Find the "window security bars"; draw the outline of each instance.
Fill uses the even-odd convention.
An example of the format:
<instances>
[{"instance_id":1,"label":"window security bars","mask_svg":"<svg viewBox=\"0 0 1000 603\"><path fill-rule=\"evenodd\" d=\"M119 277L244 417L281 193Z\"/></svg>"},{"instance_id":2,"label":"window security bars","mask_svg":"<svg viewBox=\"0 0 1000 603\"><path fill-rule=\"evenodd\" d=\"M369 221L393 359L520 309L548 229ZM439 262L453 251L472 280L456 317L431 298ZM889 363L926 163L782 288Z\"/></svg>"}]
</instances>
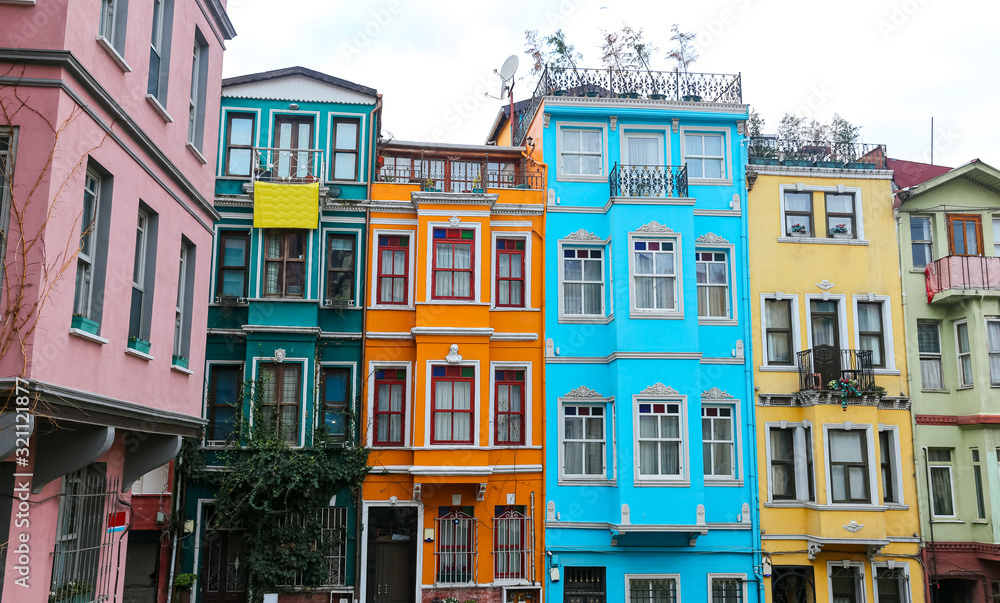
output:
<instances>
[{"instance_id":1,"label":"window security bars","mask_svg":"<svg viewBox=\"0 0 1000 603\"><path fill-rule=\"evenodd\" d=\"M435 574L437 583L466 583L474 581L476 564L476 518L471 517L460 511L454 511L435 519L437 536L435 550L436 570Z\"/></svg>"},{"instance_id":2,"label":"window security bars","mask_svg":"<svg viewBox=\"0 0 1000 603\"><path fill-rule=\"evenodd\" d=\"M347 577L346 566L347 553L346 549L347 507L328 507L319 510L321 525L321 534L314 546L323 551L327 570L326 579L320 584L314 586L326 587L333 586L345 586ZM303 571L299 568L295 573L294 583L283 585L296 587L313 586L305 584ZM292 514L286 521L302 526L304 525L302 518L296 514Z\"/></svg>"},{"instance_id":3,"label":"window security bars","mask_svg":"<svg viewBox=\"0 0 1000 603\"><path fill-rule=\"evenodd\" d=\"M495 574L497 580L534 580L528 574L533 552L530 535L532 531L531 524L532 519L516 509L509 509L494 519L494 545L493 550Z\"/></svg>"}]
</instances>

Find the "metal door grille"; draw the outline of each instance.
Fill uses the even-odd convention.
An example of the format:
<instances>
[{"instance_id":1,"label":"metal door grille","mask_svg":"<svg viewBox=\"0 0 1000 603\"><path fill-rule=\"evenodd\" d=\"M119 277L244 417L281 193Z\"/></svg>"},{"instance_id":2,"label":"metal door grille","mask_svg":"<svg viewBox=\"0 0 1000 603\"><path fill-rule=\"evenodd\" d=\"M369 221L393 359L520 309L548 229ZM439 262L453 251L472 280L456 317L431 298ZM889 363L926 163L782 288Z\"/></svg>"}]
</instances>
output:
<instances>
[{"instance_id":1,"label":"metal door grille","mask_svg":"<svg viewBox=\"0 0 1000 603\"><path fill-rule=\"evenodd\" d=\"M806 566L775 566L773 570L771 582L772 603L815 603L815 593L812 567Z\"/></svg>"},{"instance_id":2,"label":"metal door grille","mask_svg":"<svg viewBox=\"0 0 1000 603\"><path fill-rule=\"evenodd\" d=\"M92 465L63 478L56 542L53 554L52 576L50 586L53 600L71 599L75 601L99 602L111 600L115 595L114 571L118 565L121 539L127 531L125 519L128 515L125 507L118 502L119 478L106 479L104 472L100 466Z\"/></svg>"},{"instance_id":3,"label":"metal door grille","mask_svg":"<svg viewBox=\"0 0 1000 603\"><path fill-rule=\"evenodd\" d=\"M494 518L494 558L495 578L511 580L528 579L527 570L532 554L532 544L528 535L532 533L531 528L532 519L516 509L508 509L500 515Z\"/></svg>"},{"instance_id":4,"label":"metal door grille","mask_svg":"<svg viewBox=\"0 0 1000 603\"><path fill-rule=\"evenodd\" d=\"M565 572L564 603L606 603L606 569L602 567L567 567Z\"/></svg>"}]
</instances>

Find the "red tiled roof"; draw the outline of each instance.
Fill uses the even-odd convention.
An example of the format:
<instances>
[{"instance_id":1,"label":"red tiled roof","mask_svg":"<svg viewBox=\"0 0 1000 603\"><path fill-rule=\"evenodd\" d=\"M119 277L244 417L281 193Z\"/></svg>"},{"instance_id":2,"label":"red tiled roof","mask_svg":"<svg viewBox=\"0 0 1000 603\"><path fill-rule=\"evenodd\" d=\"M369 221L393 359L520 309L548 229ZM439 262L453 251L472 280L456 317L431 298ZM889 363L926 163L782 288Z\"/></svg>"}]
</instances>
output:
<instances>
[{"instance_id":1,"label":"red tiled roof","mask_svg":"<svg viewBox=\"0 0 1000 603\"><path fill-rule=\"evenodd\" d=\"M898 188L903 189L923 183L931 179L949 172L952 168L948 167L924 163L888 158L886 167L894 172L893 178Z\"/></svg>"}]
</instances>

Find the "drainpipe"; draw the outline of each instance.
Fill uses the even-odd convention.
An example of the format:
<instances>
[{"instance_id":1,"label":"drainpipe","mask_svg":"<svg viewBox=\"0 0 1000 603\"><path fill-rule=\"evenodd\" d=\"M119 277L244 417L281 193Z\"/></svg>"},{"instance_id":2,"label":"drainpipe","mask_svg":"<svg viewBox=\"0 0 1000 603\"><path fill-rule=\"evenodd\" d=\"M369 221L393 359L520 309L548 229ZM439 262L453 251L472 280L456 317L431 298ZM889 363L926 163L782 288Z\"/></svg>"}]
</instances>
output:
<instances>
[{"instance_id":1,"label":"drainpipe","mask_svg":"<svg viewBox=\"0 0 1000 603\"><path fill-rule=\"evenodd\" d=\"M171 550L171 561L168 582L168 586L166 603L170 603L173 599L173 584L178 553L177 549L178 541L178 530L183 529L183 525L174 529L173 542ZM177 516L181 494L181 480L178 479L180 474L180 468L183 462L183 458L178 456L174 469L173 482L173 514L170 521L176 525L175 520ZM197 573L197 567L194 572Z\"/></svg>"}]
</instances>

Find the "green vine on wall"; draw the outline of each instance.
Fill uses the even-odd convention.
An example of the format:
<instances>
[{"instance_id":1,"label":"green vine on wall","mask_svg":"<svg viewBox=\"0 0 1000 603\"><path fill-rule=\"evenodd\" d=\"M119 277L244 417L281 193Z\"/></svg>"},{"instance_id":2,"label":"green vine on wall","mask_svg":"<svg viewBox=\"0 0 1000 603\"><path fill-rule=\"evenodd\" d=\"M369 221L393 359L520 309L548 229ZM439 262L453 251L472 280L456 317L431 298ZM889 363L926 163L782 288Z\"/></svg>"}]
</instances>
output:
<instances>
[{"instance_id":1,"label":"green vine on wall","mask_svg":"<svg viewBox=\"0 0 1000 603\"><path fill-rule=\"evenodd\" d=\"M257 399L252 406L252 422L243 412L229 444L219 454L226 471L206 471L203 454L194 445L182 448L182 475L193 482L217 484L215 525L208 528L242 531L247 545L246 564L249 590L258 601L263 593L288 591L294 588L297 572L306 587L326 584L328 568L324 555L329 548L340 543L321 542L323 531L321 511L340 490L349 489L355 503L367 470L368 449L353 441L332 442L325 429L317 428L309 445L294 448L284 441L274 421L264 417ZM260 397L265 384L259 380L243 384L240 400ZM349 403L344 413L349 434L354 434L355 412ZM342 531L335 536L341 540L347 533Z\"/></svg>"}]
</instances>

